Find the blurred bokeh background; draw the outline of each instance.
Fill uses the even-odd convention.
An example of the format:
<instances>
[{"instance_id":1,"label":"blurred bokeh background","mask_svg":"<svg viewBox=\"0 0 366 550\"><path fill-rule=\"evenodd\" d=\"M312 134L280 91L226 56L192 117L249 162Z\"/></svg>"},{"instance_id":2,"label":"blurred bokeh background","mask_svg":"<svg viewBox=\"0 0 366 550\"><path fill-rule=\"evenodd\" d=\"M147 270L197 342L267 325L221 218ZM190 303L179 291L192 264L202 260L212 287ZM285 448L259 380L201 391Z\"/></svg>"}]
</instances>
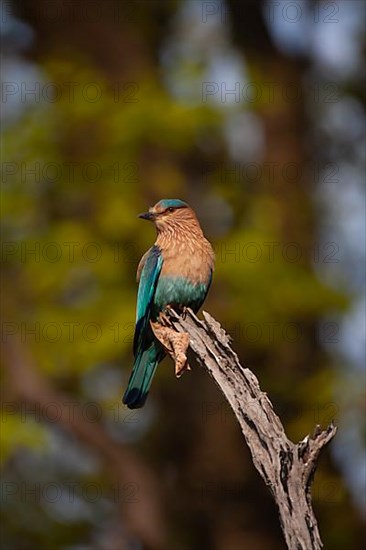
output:
<instances>
[{"instance_id":1,"label":"blurred bokeh background","mask_svg":"<svg viewBox=\"0 0 366 550\"><path fill-rule=\"evenodd\" d=\"M176 1L3 0L1 6L2 42L2 374L1 459L2 549L7 550L120 550L157 549L274 550L284 548L275 505L253 466L236 421L211 379L198 367L178 381L168 358L160 366L146 407L130 413L119 402L131 369L136 290L135 275L138 260L155 239L154 227L135 216L161 198L181 198L193 205L218 256L214 281L205 307L231 334L240 359L255 372L294 441L300 440L317 425L336 421L340 431L320 460L313 489L314 505L326 549L361 548L366 507L364 497L365 471L364 292L365 1Z\"/></svg>"}]
</instances>

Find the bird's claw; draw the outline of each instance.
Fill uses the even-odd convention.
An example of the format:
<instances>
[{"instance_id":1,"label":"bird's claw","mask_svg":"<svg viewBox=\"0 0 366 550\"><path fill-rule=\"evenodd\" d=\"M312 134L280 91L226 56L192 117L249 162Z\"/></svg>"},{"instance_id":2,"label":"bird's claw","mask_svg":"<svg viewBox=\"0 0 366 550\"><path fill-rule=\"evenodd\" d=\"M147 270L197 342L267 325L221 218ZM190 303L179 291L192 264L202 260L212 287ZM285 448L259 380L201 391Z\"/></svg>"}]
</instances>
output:
<instances>
[{"instance_id":1,"label":"bird's claw","mask_svg":"<svg viewBox=\"0 0 366 550\"><path fill-rule=\"evenodd\" d=\"M185 305L182 310L182 312L181 316L183 320L185 320L188 314L188 309Z\"/></svg>"},{"instance_id":2,"label":"bird's claw","mask_svg":"<svg viewBox=\"0 0 366 550\"><path fill-rule=\"evenodd\" d=\"M162 326L159 322L155 322L150 321L151 326L155 336L164 347L175 363L175 374L178 379L186 370L192 370L188 362L186 353L189 346L189 335L186 333L178 333L172 329Z\"/></svg>"}]
</instances>

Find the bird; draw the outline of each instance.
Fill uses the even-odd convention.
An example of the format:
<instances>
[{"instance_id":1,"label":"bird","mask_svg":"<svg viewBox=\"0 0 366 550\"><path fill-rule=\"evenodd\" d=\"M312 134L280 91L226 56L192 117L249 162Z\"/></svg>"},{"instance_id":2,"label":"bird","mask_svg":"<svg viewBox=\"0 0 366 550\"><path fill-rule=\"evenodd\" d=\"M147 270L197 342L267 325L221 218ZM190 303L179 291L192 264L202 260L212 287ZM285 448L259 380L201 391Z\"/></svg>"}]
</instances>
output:
<instances>
[{"instance_id":1,"label":"bird","mask_svg":"<svg viewBox=\"0 0 366 550\"><path fill-rule=\"evenodd\" d=\"M195 213L187 203L179 199L163 199L158 202L145 213L139 214L139 218L153 222L158 233L154 245L142 256L137 269L137 279L138 287L135 330L133 344L134 362L128 385L123 397L123 403L130 409L140 408L145 404L157 366L165 356L169 347L161 344L168 339L175 348L176 342L181 343L183 347L188 348L189 338L187 334L179 334L168 328L157 330L159 315L170 307L181 314L186 308L191 308L195 314L203 304L211 284L214 268L215 256L211 244L205 237ZM176 375L179 376L184 369L182 363L179 367L176 361ZM184 353L183 364L189 369Z\"/></svg>"}]
</instances>

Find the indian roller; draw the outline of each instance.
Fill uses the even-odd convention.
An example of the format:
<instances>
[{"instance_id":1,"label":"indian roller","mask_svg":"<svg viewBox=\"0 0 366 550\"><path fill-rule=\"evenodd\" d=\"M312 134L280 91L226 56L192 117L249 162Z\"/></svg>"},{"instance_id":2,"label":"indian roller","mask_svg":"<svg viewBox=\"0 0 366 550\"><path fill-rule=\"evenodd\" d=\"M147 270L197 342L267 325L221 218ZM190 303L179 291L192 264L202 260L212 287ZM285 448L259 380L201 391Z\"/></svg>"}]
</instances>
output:
<instances>
[{"instance_id":1,"label":"indian roller","mask_svg":"<svg viewBox=\"0 0 366 550\"><path fill-rule=\"evenodd\" d=\"M189 343L189 338L187 334L176 332L159 324L159 316L169 306L180 313L186 308L190 308L196 313L204 302L211 283L214 266L214 253L209 241L205 238L195 213L186 202L176 199L165 199L160 201L147 212L138 216L143 219L153 221L157 231L156 243L144 254L138 266L137 273L138 290L135 332L133 345L134 359L133 369L122 401L132 410L144 406L158 363L174 349L176 375L180 376L185 369L189 369L185 353Z\"/></svg>"}]
</instances>

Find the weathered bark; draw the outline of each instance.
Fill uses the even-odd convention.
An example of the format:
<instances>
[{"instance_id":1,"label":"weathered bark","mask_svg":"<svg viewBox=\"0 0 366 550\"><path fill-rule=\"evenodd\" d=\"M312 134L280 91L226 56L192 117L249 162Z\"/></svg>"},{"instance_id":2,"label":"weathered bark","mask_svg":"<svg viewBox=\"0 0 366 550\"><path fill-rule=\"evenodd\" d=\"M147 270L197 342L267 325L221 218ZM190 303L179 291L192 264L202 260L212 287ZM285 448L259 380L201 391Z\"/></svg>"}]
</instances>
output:
<instances>
[{"instance_id":1,"label":"weathered bark","mask_svg":"<svg viewBox=\"0 0 366 550\"><path fill-rule=\"evenodd\" d=\"M188 334L190 338L190 346L200 364L206 368L221 390L232 408L239 423L251 453L254 465L271 491L278 508L282 529L289 550L317 550L323 547L311 501L311 487L320 451L336 434L336 427L332 424L324 431L317 425L312 436L308 435L296 445L286 435L282 424L266 394L260 388L257 378L249 369L242 366L230 344L230 339L218 322L204 311L204 321L200 320L188 309L183 316L178 316L173 310L169 310L161 319L163 325Z\"/></svg>"}]
</instances>

